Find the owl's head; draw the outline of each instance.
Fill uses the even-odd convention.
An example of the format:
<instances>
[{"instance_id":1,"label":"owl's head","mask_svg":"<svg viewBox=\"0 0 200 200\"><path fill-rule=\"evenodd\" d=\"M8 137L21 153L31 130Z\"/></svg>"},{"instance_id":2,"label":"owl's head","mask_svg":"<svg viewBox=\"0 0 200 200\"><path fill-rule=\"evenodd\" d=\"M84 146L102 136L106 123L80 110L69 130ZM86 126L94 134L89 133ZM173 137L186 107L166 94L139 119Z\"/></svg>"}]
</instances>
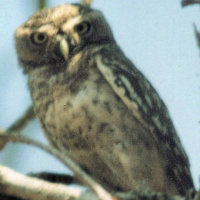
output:
<instances>
[{"instance_id":1,"label":"owl's head","mask_svg":"<svg viewBox=\"0 0 200 200\"><path fill-rule=\"evenodd\" d=\"M62 62L66 62L70 59L78 52L83 49L95 44L100 45L102 44L113 43L114 41L113 35L110 28L101 12L99 11L82 6L79 4L69 4L47 9L43 9L32 16L23 24L17 29L15 34L16 42L16 47L20 64L21 64L25 72L31 69L48 64L52 64Z\"/></svg>"}]
</instances>

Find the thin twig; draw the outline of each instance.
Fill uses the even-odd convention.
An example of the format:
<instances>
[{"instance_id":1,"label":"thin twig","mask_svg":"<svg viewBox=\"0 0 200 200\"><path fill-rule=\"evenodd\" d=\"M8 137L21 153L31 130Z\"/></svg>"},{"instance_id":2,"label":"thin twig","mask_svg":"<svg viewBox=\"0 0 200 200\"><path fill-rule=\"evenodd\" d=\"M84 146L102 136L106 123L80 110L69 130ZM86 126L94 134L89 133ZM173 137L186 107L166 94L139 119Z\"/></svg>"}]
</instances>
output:
<instances>
[{"instance_id":1,"label":"thin twig","mask_svg":"<svg viewBox=\"0 0 200 200\"><path fill-rule=\"evenodd\" d=\"M195 4L200 4L200 0L182 0L181 4L182 6L183 7L184 7Z\"/></svg>"},{"instance_id":2,"label":"thin twig","mask_svg":"<svg viewBox=\"0 0 200 200\"><path fill-rule=\"evenodd\" d=\"M35 116L33 106L31 106L33 105L29 106L22 116L15 121L11 126L9 126L6 132L10 133L15 132L19 132L33 119L34 119ZM3 147L7 144L8 140L6 137L0 140L0 150L4 148Z\"/></svg>"},{"instance_id":3,"label":"thin twig","mask_svg":"<svg viewBox=\"0 0 200 200\"><path fill-rule=\"evenodd\" d=\"M28 122L29 122L33 119L34 119L35 116L33 106L31 106L33 105L29 106L22 116L13 123L12 125L8 127L7 132L13 132L11 131L19 132L26 126Z\"/></svg>"},{"instance_id":4,"label":"thin twig","mask_svg":"<svg viewBox=\"0 0 200 200\"><path fill-rule=\"evenodd\" d=\"M193 22L193 25L194 29L197 42L199 49L200 47L200 33L197 29L195 24Z\"/></svg>"},{"instance_id":5,"label":"thin twig","mask_svg":"<svg viewBox=\"0 0 200 200\"><path fill-rule=\"evenodd\" d=\"M64 153L51 146L48 146L41 143L35 140L19 135L12 133L13 134L9 134L1 130L0 131L0 139L2 138L6 138L10 140L10 141L23 143L25 144L29 144L40 148L49 153L57 158L74 172L75 175L80 181L82 183L92 191L96 193L100 200L114 200L114 197L108 192L100 185L84 172L69 156L69 152L65 151Z\"/></svg>"},{"instance_id":6,"label":"thin twig","mask_svg":"<svg viewBox=\"0 0 200 200\"><path fill-rule=\"evenodd\" d=\"M40 10L46 7L46 0L38 0L38 10Z\"/></svg>"}]
</instances>

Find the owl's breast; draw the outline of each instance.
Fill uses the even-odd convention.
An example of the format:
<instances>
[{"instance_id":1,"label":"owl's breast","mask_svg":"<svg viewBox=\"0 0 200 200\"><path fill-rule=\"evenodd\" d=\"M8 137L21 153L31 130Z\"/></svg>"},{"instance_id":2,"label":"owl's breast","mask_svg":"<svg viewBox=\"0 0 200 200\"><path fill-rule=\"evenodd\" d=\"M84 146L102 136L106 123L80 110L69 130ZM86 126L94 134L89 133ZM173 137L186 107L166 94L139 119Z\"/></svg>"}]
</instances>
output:
<instances>
[{"instance_id":1,"label":"owl's breast","mask_svg":"<svg viewBox=\"0 0 200 200\"><path fill-rule=\"evenodd\" d=\"M37 116L41 124L48 139L54 146L62 151L69 150L71 156L81 167L85 169L107 187L112 188L118 187L122 190L129 190L133 188L142 180L152 183L153 187L159 187L158 190L162 191L165 176L163 170L165 164L159 161L161 156L158 153L152 137L148 130L141 124L137 120L132 113L121 100L112 89L108 83L96 68L92 68L88 70L87 76L80 74L70 78L66 78L65 74L58 74L49 78L45 78L36 74L29 81L33 101ZM161 177L154 182L151 177ZM142 164L145 167L141 168Z\"/></svg>"},{"instance_id":2,"label":"owl's breast","mask_svg":"<svg viewBox=\"0 0 200 200\"><path fill-rule=\"evenodd\" d=\"M48 108L44 121L45 124L51 124L51 130L48 131L52 134L51 135L55 134L54 140L60 142L64 147L75 151L84 150L88 151L88 149L93 150L95 149L95 145L98 138L98 134L105 128L111 127L115 124L117 124L121 114L124 106L121 102L116 104L119 100L118 98L111 89L108 84L98 72L94 69L92 69L86 79L82 77L77 77L75 81L71 81L71 84L64 84L62 85L58 84L53 86L52 92L52 96L53 102ZM121 112L117 112L118 109L121 109Z\"/></svg>"},{"instance_id":3,"label":"owl's breast","mask_svg":"<svg viewBox=\"0 0 200 200\"><path fill-rule=\"evenodd\" d=\"M30 76L29 81L32 97L36 114L44 130L47 137L53 145L59 148L68 148L76 150L93 149L95 145L99 132L103 131L104 128L108 128L115 124L118 124L119 118L121 118L125 107L123 104L115 94L100 73L95 68L91 68L85 73L77 73L76 76L68 77L67 74L62 73L49 77L44 76L41 70L36 71Z\"/></svg>"}]
</instances>

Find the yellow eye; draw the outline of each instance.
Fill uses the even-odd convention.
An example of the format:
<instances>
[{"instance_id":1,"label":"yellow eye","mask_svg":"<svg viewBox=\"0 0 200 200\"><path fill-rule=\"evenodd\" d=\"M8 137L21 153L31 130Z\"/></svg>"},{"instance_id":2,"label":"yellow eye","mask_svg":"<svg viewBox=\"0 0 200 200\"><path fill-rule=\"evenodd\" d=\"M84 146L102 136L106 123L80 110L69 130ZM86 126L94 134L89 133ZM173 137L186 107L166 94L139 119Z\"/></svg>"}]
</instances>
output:
<instances>
[{"instance_id":1,"label":"yellow eye","mask_svg":"<svg viewBox=\"0 0 200 200\"><path fill-rule=\"evenodd\" d=\"M85 22L78 24L75 28L75 32L76 30L79 34L83 34L88 33L91 27L90 23L86 22Z\"/></svg>"},{"instance_id":2,"label":"yellow eye","mask_svg":"<svg viewBox=\"0 0 200 200\"><path fill-rule=\"evenodd\" d=\"M31 35L31 40L33 44L37 45L41 45L45 43L47 41L48 37L46 33L41 33L37 32L32 34Z\"/></svg>"}]
</instances>

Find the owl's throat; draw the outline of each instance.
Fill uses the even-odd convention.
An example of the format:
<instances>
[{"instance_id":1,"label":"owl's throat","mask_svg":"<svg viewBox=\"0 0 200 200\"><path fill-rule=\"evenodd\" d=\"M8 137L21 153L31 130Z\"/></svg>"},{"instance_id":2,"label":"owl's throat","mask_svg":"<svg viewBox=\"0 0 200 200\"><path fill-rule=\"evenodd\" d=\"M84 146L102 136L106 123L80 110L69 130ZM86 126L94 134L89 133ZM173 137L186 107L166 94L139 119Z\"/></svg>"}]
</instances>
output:
<instances>
[{"instance_id":1,"label":"owl's throat","mask_svg":"<svg viewBox=\"0 0 200 200\"><path fill-rule=\"evenodd\" d=\"M63 58L61 59L57 59L51 58L51 59L44 61L26 61L22 59L19 60L19 62L23 69L23 72L26 74L38 68L43 68L44 66L46 69L48 65L48 71L50 71L55 74L56 73L60 72L61 70L62 72L65 67L66 69L66 62Z\"/></svg>"}]
</instances>

